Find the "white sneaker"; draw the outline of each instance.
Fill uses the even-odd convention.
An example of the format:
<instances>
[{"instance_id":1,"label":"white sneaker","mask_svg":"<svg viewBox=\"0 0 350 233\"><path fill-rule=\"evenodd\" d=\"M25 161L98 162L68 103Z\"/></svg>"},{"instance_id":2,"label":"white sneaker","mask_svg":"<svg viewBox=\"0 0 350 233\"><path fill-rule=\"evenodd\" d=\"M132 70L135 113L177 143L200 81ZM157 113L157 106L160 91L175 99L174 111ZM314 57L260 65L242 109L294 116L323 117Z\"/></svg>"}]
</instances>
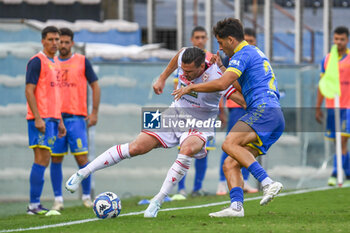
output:
<instances>
[{"instance_id":1,"label":"white sneaker","mask_svg":"<svg viewBox=\"0 0 350 233\"><path fill-rule=\"evenodd\" d=\"M243 206L240 210L236 210L230 207L227 208L217 212L211 213L208 215L211 217L244 217L244 210Z\"/></svg>"},{"instance_id":2,"label":"white sneaker","mask_svg":"<svg viewBox=\"0 0 350 233\"><path fill-rule=\"evenodd\" d=\"M227 188L226 183L225 181L221 181L218 183L217 192L216 190L216 195L226 195L227 193Z\"/></svg>"},{"instance_id":3,"label":"white sneaker","mask_svg":"<svg viewBox=\"0 0 350 233\"><path fill-rule=\"evenodd\" d=\"M181 194L176 194L172 196L171 199L175 201L178 200L186 200L187 199L186 196L185 196Z\"/></svg>"},{"instance_id":4,"label":"white sneaker","mask_svg":"<svg viewBox=\"0 0 350 233\"><path fill-rule=\"evenodd\" d=\"M83 201L83 205L87 208L89 208L93 207L93 203L91 199L92 198L88 198L81 200Z\"/></svg>"},{"instance_id":5,"label":"white sneaker","mask_svg":"<svg viewBox=\"0 0 350 233\"><path fill-rule=\"evenodd\" d=\"M54 203L51 209L54 210L59 211L64 209L64 205L63 202L59 201L54 201Z\"/></svg>"},{"instance_id":6,"label":"white sneaker","mask_svg":"<svg viewBox=\"0 0 350 233\"><path fill-rule=\"evenodd\" d=\"M260 205L265 205L272 201L275 196L279 193L280 193L283 187L283 185L281 183L277 182L273 182L272 184L264 186L263 189L263 197L261 201L260 200Z\"/></svg>"},{"instance_id":7,"label":"white sneaker","mask_svg":"<svg viewBox=\"0 0 350 233\"><path fill-rule=\"evenodd\" d=\"M157 214L161 206L160 202L157 200L151 200L151 201L147 209L145 210L144 215L145 218L156 218L157 216Z\"/></svg>"},{"instance_id":8,"label":"white sneaker","mask_svg":"<svg viewBox=\"0 0 350 233\"><path fill-rule=\"evenodd\" d=\"M68 180L65 185L65 188L72 193L73 193L78 189L80 184L85 177L82 174L81 176L78 172L74 174L68 179Z\"/></svg>"}]
</instances>

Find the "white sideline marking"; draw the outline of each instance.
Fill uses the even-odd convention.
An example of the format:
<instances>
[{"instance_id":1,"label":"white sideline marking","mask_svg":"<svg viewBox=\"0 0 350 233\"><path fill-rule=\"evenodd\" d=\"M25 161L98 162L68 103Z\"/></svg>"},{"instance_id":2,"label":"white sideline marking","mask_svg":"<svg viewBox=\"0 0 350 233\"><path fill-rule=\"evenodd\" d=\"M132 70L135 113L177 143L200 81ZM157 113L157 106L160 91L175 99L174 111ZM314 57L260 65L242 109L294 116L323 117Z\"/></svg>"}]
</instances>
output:
<instances>
[{"instance_id":1,"label":"white sideline marking","mask_svg":"<svg viewBox=\"0 0 350 233\"><path fill-rule=\"evenodd\" d=\"M50 228L66 226L85 223L100 220L102 219L94 218L90 218L92 219L87 219L68 222L49 225L38 226L36 227L22 228L5 230L1 230L0 233L11 232L18 232L34 230L38 230ZM181 207L177 207L158 210L161 212L178 210L189 209L201 208L215 206L222 205L230 203L230 201L225 201L221 202L211 203L208 204L192 206ZM333 189L333 187L323 187L319 188L309 189L293 191L291 192L281 193L277 196L285 196L305 193L324 190ZM118 217L137 215L143 214L144 212L145 211L140 211L138 212L133 212L124 214L120 214ZM259 196L258 197L254 197L245 199L245 202L260 199L263 197Z\"/></svg>"}]
</instances>

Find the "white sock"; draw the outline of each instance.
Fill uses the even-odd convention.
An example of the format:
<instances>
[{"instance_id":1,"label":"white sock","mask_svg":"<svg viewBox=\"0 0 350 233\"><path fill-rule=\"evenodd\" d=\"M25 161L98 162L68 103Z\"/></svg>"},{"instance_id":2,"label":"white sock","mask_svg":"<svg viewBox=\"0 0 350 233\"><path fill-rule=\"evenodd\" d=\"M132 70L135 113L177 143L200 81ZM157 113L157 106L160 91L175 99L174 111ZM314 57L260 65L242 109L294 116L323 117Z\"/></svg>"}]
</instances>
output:
<instances>
[{"instance_id":1,"label":"white sock","mask_svg":"<svg viewBox=\"0 0 350 233\"><path fill-rule=\"evenodd\" d=\"M187 156L179 153L177 158L169 170L166 178L164 181L160 191L154 198L155 199L162 203L164 199L185 175L190 167L192 159L190 156Z\"/></svg>"},{"instance_id":2,"label":"white sock","mask_svg":"<svg viewBox=\"0 0 350 233\"><path fill-rule=\"evenodd\" d=\"M85 167L79 170L78 172L85 177L86 177L97 170L98 170L114 165L127 158L130 158L129 149L129 143L128 143L120 145L114 146L110 148L92 161Z\"/></svg>"},{"instance_id":3,"label":"white sock","mask_svg":"<svg viewBox=\"0 0 350 233\"><path fill-rule=\"evenodd\" d=\"M82 194L82 199L83 201L89 199L91 199L90 194Z\"/></svg>"},{"instance_id":4,"label":"white sock","mask_svg":"<svg viewBox=\"0 0 350 233\"><path fill-rule=\"evenodd\" d=\"M41 202L37 203L30 203L29 205L29 209L35 209L39 207L40 203Z\"/></svg>"},{"instance_id":5,"label":"white sock","mask_svg":"<svg viewBox=\"0 0 350 233\"><path fill-rule=\"evenodd\" d=\"M55 196L55 202L59 202L63 203L63 196Z\"/></svg>"},{"instance_id":6,"label":"white sock","mask_svg":"<svg viewBox=\"0 0 350 233\"><path fill-rule=\"evenodd\" d=\"M261 184L263 187L267 185L269 185L274 182L273 181L271 178L267 177L261 182Z\"/></svg>"},{"instance_id":7,"label":"white sock","mask_svg":"<svg viewBox=\"0 0 350 233\"><path fill-rule=\"evenodd\" d=\"M234 201L236 202L232 202L230 206L232 209L239 211L242 209L243 205L243 203L238 201Z\"/></svg>"}]
</instances>

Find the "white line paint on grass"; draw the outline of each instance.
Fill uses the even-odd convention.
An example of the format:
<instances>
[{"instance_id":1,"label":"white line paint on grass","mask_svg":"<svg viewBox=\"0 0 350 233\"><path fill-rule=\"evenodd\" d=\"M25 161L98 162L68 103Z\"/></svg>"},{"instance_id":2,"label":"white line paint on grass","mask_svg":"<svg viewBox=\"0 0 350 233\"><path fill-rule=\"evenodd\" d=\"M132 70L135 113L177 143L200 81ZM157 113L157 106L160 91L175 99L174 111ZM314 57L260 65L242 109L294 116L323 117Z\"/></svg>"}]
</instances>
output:
<instances>
[{"instance_id":1,"label":"white line paint on grass","mask_svg":"<svg viewBox=\"0 0 350 233\"><path fill-rule=\"evenodd\" d=\"M92 219L87 219L74 221L55 224L50 225L46 225L34 227L24 228L12 229L4 230L0 230L0 233L15 232L20 232L34 230L39 230L51 228L67 226L72 225L85 223L99 220L101 219L95 218L90 218ZM173 211L179 210L190 209L202 208L221 205L229 204L231 202L229 201L222 201L224 202L219 202L200 205L192 206L180 207L161 209L160 212ZM287 196L292 195L312 192L333 189L330 187L322 187L320 188L308 189L289 192L279 194L278 196ZM137 215L143 214L144 212L145 211L140 211L138 212L134 212L122 214L121 213L118 217ZM245 202L255 200L261 199L263 197L259 196L257 197L247 198L244 200Z\"/></svg>"}]
</instances>

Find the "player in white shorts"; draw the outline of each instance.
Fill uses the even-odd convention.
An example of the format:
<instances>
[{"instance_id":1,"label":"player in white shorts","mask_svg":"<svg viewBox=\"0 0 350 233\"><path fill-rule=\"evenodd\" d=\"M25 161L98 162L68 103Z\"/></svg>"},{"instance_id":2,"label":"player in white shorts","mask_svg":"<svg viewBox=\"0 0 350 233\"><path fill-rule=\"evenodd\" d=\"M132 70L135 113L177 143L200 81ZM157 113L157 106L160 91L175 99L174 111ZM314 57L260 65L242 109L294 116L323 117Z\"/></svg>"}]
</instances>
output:
<instances>
[{"instance_id":1,"label":"player in white shorts","mask_svg":"<svg viewBox=\"0 0 350 233\"><path fill-rule=\"evenodd\" d=\"M159 147L169 148L180 144L180 150L177 158L171 168L170 168L159 193L152 199L150 204L145 212L144 217L156 217L162 203L164 199L184 176L188 170L191 164L192 157L201 157L206 156L205 142L214 135L214 119L217 117L219 101L222 95L235 101L245 107L245 102L243 96L234 87L230 86L227 90L221 92L205 93L191 93L174 102L167 110L161 113L162 118L167 117L174 122L183 120L191 123L182 127L167 127L164 125L158 129L143 130L134 141L120 145L115 145L97 157L84 168L81 169L70 177L66 183L66 189L72 192L77 190L81 181L95 171L105 168L118 163L124 159L147 153L153 149ZM205 60L205 52L199 48L191 47L180 51L170 62L153 86L154 90L156 94L161 94L165 85L166 80L175 69L179 66L180 68L178 88L182 86L186 86L192 83L201 83L206 82L220 78L222 74L219 68L214 64L210 66ZM161 114L157 112L153 114L152 120L157 119ZM210 123L201 127L200 121Z\"/></svg>"}]
</instances>

